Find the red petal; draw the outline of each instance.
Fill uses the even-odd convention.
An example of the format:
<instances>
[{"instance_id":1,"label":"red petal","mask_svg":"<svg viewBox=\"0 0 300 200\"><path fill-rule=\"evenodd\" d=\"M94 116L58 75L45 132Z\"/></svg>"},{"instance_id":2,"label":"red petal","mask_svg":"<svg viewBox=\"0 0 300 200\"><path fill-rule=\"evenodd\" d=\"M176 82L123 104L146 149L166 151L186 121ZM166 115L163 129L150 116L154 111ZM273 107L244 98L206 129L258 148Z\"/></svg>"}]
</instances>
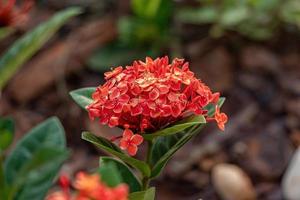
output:
<instances>
[{"instance_id":1,"label":"red petal","mask_svg":"<svg viewBox=\"0 0 300 200\"><path fill-rule=\"evenodd\" d=\"M110 99L114 99L119 97L120 95L120 90L117 88L115 87L111 89Z\"/></svg>"},{"instance_id":2,"label":"red petal","mask_svg":"<svg viewBox=\"0 0 300 200\"><path fill-rule=\"evenodd\" d=\"M176 93L172 92L168 94L168 98L171 102L178 101L178 95Z\"/></svg>"},{"instance_id":3,"label":"red petal","mask_svg":"<svg viewBox=\"0 0 300 200\"><path fill-rule=\"evenodd\" d=\"M166 105L162 107L164 117L169 116L170 116L172 111L171 106L167 105Z\"/></svg>"},{"instance_id":4,"label":"red petal","mask_svg":"<svg viewBox=\"0 0 300 200\"><path fill-rule=\"evenodd\" d=\"M136 134L131 137L131 142L135 144L136 145L140 145L143 141L144 140L142 136L138 134Z\"/></svg>"},{"instance_id":5,"label":"red petal","mask_svg":"<svg viewBox=\"0 0 300 200\"><path fill-rule=\"evenodd\" d=\"M137 98L133 98L131 99L130 99L129 103L132 107L136 107L138 105L139 101L139 99Z\"/></svg>"},{"instance_id":6,"label":"red petal","mask_svg":"<svg viewBox=\"0 0 300 200\"><path fill-rule=\"evenodd\" d=\"M107 124L111 127L114 127L118 125L119 118L117 117L111 117L109 121L109 124Z\"/></svg>"},{"instance_id":7,"label":"red petal","mask_svg":"<svg viewBox=\"0 0 300 200\"><path fill-rule=\"evenodd\" d=\"M99 117L100 113L100 110L93 108L87 108L89 112L89 116L92 121L93 119L94 121L95 117Z\"/></svg>"},{"instance_id":8,"label":"red petal","mask_svg":"<svg viewBox=\"0 0 300 200\"><path fill-rule=\"evenodd\" d=\"M118 101L124 103L128 103L128 102L130 98L130 96L126 94L121 95L118 99Z\"/></svg>"},{"instance_id":9,"label":"red petal","mask_svg":"<svg viewBox=\"0 0 300 200\"><path fill-rule=\"evenodd\" d=\"M115 76L121 72L123 68L120 66L116 68L112 71L108 72L106 72L104 73L105 79L108 79L114 76Z\"/></svg>"},{"instance_id":10,"label":"red petal","mask_svg":"<svg viewBox=\"0 0 300 200\"><path fill-rule=\"evenodd\" d=\"M114 113L121 113L123 109L124 105L120 103L118 103L113 110Z\"/></svg>"},{"instance_id":11,"label":"red petal","mask_svg":"<svg viewBox=\"0 0 300 200\"><path fill-rule=\"evenodd\" d=\"M131 92L133 95L137 95L141 93L141 90L139 86L135 85L131 88Z\"/></svg>"},{"instance_id":12,"label":"red petal","mask_svg":"<svg viewBox=\"0 0 300 200\"><path fill-rule=\"evenodd\" d=\"M123 132L123 139L126 140L130 140L133 135L134 135L132 131L129 129L125 129Z\"/></svg>"},{"instance_id":13,"label":"red petal","mask_svg":"<svg viewBox=\"0 0 300 200\"><path fill-rule=\"evenodd\" d=\"M133 107L131 109L131 114L132 116L136 116L142 114L143 110L141 106L137 105L139 106Z\"/></svg>"},{"instance_id":14,"label":"red petal","mask_svg":"<svg viewBox=\"0 0 300 200\"><path fill-rule=\"evenodd\" d=\"M109 120L108 117L101 117L99 120L100 123L103 124L107 124Z\"/></svg>"},{"instance_id":15,"label":"red petal","mask_svg":"<svg viewBox=\"0 0 300 200\"><path fill-rule=\"evenodd\" d=\"M158 109L154 110L152 110L150 111L150 115L152 118L156 118L160 116L161 115L161 111Z\"/></svg>"},{"instance_id":16,"label":"red petal","mask_svg":"<svg viewBox=\"0 0 300 200\"><path fill-rule=\"evenodd\" d=\"M158 88L160 92L160 94L167 94L169 91L169 87L164 85L159 85Z\"/></svg>"},{"instance_id":17,"label":"red petal","mask_svg":"<svg viewBox=\"0 0 300 200\"><path fill-rule=\"evenodd\" d=\"M121 138L119 145L119 147L123 150L127 149L129 144L128 140L122 139Z\"/></svg>"},{"instance_id":18,"label":"red petal","mask_svg":"<svg viewBox=\"0 0 300 200\"><path fill-rule=\"evenodd\" d=\"M219 100L220 94L218 91L216 94L215 92L212 96L212 103L217 104Z\"/></svg>"},{"instance_id":19,"label":"red petal","mask_svg":"<svg viewBox=\"0 0 300 200\"><path fill-rule=\"evenodd\" d=\"M130 156L135 156L136 154L138 149L136 145L132 144L130 144L127 148L127 150Z\"/></svg>"},{"instance_id":20,"label":"red petal","mask_svg":"<svg viewBox=\"0 0 300 200\"><path fill-rule=\"evenodd\" d=\"M181 114L181 111L178 105L176 104L174 105L173 105L171 109L172 109L172 116L176 118L177 117Z\"/></svg>"},{"instance_id":21,"label":"red petal","mask_svg":"<svg viewBox=\"0 0 300 200\"><path fill-rule=\"evenodd\" d=\"M153 110L155 110L157 106L156 107L156 103L152 101L148 101L146 104L148 107L149 108Z\"/></svg>"},{"instance_id":22,"label":"red petal","mask_svg":"<svg viewBox=\"0 0 300 200\"><path fill-rule=\"evenodd\" d=\"M128 87L126 82L124 83L125 82L120 82L122 83L117 86L119 88L121 95L125 94L128 90Z\"/></svg>"},{"instance_id":23,"label":"red petal","mask_svg":"<svg viewBox=\"0 0 300 200\"><path fill-rule=\"evenodd\" d=\"M155 88L149 93L149 98L152 100L154 100L158 98L159 96L159 90Z\"/></svg>"},{"instance_id":24,"label":"red petal","mask_svg":"<svg viewBox=\"0 0 300 200\"><path fill-rule=\"evenodd\" d=\"M105 102L104 107L107 109L113 109L115 107L116 103L117 102L109 100Z\"/></svg>"}]
</instances>

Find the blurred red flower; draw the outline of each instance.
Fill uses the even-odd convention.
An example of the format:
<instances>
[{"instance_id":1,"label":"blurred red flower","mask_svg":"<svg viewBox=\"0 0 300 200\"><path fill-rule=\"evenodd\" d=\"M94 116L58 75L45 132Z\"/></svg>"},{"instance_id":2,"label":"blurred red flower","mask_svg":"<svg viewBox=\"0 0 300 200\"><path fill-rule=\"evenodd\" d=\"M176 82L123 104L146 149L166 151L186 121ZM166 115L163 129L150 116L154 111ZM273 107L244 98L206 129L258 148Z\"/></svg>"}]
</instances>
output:
<instances>
[{"instance_id":1,"label":"blurred red flower","mask_svg":"<svg viewBox=\"0 0 300 200\"><path fill-rule=\"evenodd\" d=\"M16 4L16 0L11 0L3 1L5 0L0 0L0 27L13 26L17 26L23 23L27 20L28 16L28 13L33 4L33 0L24 0L24 2L21 7L17 7Z\"/></svg>"},{"instance_id":2,"label":"blurred red flower","mask_svg":"<svg viewBox=\"0 0 300 200\"><path fill-rule=\"evenodd\" d=\"M60 184L63 191L58 191L51 194L47 196L46 200L128 200L129 187L125 184L121 184L113 188L109 187L101 181L99 174L89 175L83 172L79 172L76 177L74 184L74 188L77 190L76 194L72 195L70 193L70 183L65 176L60 177Z\"/></svg>"},{"instance_id":3,"label":"blurred red flower","mask_svg":"<svg viewBox=\"0 0 300 200\"><path fill-rule=\"evenodd\" d=\"M170 64L168 57L158 58L153 60L147 56L146 62L136 61L130 66L128 66L124 69L120 66L111 71L105 73L105 77L106 81L104 85L100 85L92 95L93 103L87 106L91 120L99 117L99 121L103 124L107 124L111 127L118 126L125 129L120 145L121 149L126 149L130 155L135 155L137 146L143 140L138 140L138 143L134 144L134 136L129 136L129 129L136 133L150 133L160 129L184 117L195 114L207 117L207 111L204 107L210 104L217 104L220 93L212 93L209 87L195 77L193 72L189 70L189 64L182 59L175 58ZM217 108L214 118L218 124L219 128L223 130L228 117Z\"/></svg>"}]
</instances>

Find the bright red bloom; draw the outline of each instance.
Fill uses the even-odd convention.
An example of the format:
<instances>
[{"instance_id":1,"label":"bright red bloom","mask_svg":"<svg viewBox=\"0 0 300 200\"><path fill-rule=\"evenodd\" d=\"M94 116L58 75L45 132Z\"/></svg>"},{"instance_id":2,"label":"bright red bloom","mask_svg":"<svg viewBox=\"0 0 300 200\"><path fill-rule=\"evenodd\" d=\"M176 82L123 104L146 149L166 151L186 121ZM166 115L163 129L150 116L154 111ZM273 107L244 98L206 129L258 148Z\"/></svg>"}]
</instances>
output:
<instances>
[{"instance_id":1,"label":"bright red bloom","mask_svg":"<svg viewBox=\"0 0 300 200\"><path fill-rule=\"evenodd\" d=\"M24 0L24 2L21 8L18 8L14 5L16 4L16 0L7 0L5 4L3 0L0 0L0 27L11 26L15 26L20 24L27 20L28 14L29 11L33 4L33 0Z\"/></svg>"},{"instance_id":2,"label":"bright red bloom","mask_svg":"<svg viewBox=\"0 0 300 200\"><path fill-rule=\"evenodd\" d=\"M74 183L74 187L77 191L77 193L73 195L69 195L70 185L68 185L66 189L66 184L60 184L62 188L62 191L55 192L47 196L46 200L128 200L129 187L125 184L121 184L113 188L109 187L100 180L99 174L89 175L83 172L79 172L76 177L76 179ZM64 183L66 183L66 178L64 177L59 179L61 183L62 179Z\"/></svg>"},{"instance_id":3,"label":"bright red bloom","mask_svg":"<svg viewBox=\"0 0 300 200\"><path fill-rule=\"evenodd\" d=\"M224 131L225 127L225 123L227 122L228 118L226 114L224 113L220 113L220 108L216 106L215 116L214 117L217 123L219 128Z\"/></svg>"},{"instance_id":4,"label":"bright red bloom","mask_svg":"<svg viewBox=\"0 0 300 200\"><path fill-rule=\"evenodd\" d=\"M133 134L132 130L126 129L125 130L123 133L123 137L120 142L120 148L123 150L127 150L129 154L129 155L133 156L136 155L137 149L138 149L137 146L141 144L143 141L143 137L141 135L137 134Z\"/></svg>"},{"instance_id":5,"label":"bright red bloom","mask_svg":"<svg viewBox=\"0 0 300 200\"><path fill-rule=\"evenodd\" d=\"M195 77L193 72L189 70L189 64L182 59L175 58L170 64L167 56L153 60L147 56L146 62L136 61L130 66L125 67L127 68L117 67L113 71L104 73L106 81L104 85L100 85L92 95L94 102L86 107L89 112L90 119L99 118L100 123L107 124L111 127L117 126L125 129L124 136L129 133L129 129L136 133L150 133L160 129L184 117L195 114L207 117L207 111L204 106L217 103L220 95L219 93L212 93L209 87ZM122 138L120 145L122 149L127 149L131 155L135 154L137 144L132 145L131 139L133 136ZM224 115L227 116L222 112L222 120L217 113L215 116L219 126L223 131L226 121Z\"/></svg>"}]
</instances>

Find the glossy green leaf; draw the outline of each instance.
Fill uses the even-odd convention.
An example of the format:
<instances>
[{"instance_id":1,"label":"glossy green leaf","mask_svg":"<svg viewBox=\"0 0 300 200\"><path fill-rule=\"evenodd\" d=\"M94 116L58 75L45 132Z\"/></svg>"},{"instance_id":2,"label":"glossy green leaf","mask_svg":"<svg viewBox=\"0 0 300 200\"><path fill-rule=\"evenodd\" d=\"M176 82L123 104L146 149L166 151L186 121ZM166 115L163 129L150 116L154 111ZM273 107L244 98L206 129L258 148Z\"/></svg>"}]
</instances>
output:
<instances>
[{"instance_id":1,"label":"glossy green leaf","mask_svg":"<svg viewBox=\"0 0 300 200\"><path fill-rule=\"evenodd\" d=\"M96 146L105 151L119 158L126 163L133 167L137 169L145 176L149 177L150 175L150 169L148 165L145 162L138 160L123 153L122 150L110 141L105 138L98 136L96 136L88 132L83 132L82 135L82 139L83 139L92 143Z\"/></svg>"},{"instance_id":2,"label":"glossy green leaf","mask_svg":"<svg viewBox=\"0 0 300 200\"><path fill-rule=\"evenodd\" d=\"M75 90L70 92L70 94L73 99L81 108L86 109L86 106L92 103L93 101L92 97L92 93L96 91L96 88L94 87L86 87L88 88L83 88Z\"/></svg>"},{"instance_id":3,"label":"glossy green leaf","mask_svg":"<svg viewBox=\"0 0 300 200\"><path fill-rule=\"evenodd\" d=\"M14 133L14 123L12 119L8 118L0 118L0 155L2 150L3 151L7 149L12 142L13 141Z\"/></svg>"},{"instance_id":4,"label":"glossy green leaf","mask_svg":"<svg viewBox=\"0 0 300 200\"><path fill-rule=\"evenodd\" d=\"M160 136L164 136L173 135L182 131L190 127L195 125L202 124L206 123L206 122L205 118L201 115L197 115L199 116L192 116L166 128L150 134L144 134L143 137L148 140L151 140L155 138Z\"/></svg>"},{"instance_id":5,"label":"glossy green leaf","mask_svg":"<svg viewBox=\"0 0 300 200\"><path fill-rule=\"evenodd\" d=\"M68 21L72 17L81 13L81 10L78 8L69 8L69 9L59 12L56 15L46 22L40 25L32 31L28 33L24 36L15 42L11 48L6 52L0 60L0 89L3 88L6 83L23 64L28 60L48 41L60 27Z\"/></svg>"},{"instance_id":6,"label":"glossy green leaf","mask_svg":"<svg viewBox=\"0 0 300 200\"><path fill-rule=\"evenodd\" d=\"M53 117L38 125L30 131L17 143L15 148L8 156L5 162L4 167L6 182L13 187L13 192L18 194L18 198L23 199L26 197L31 197L28 199L42 199L51 185L55 176L58 172L60 166L65 158L66 146L64 131L58 119ZM32 188L31 185L35 185L37 187ZM25 189L30 187L31 189Z\"/></svg>"},{"instance_id":7,"label":"glossy green leaf","mask_svg":"<svg viewBox=\"0 0 300 200\"><path fill-rule=\"evenodd\" d=\"M153 187L149 188L148 190L144 191L131 193L129 196L129 200L155 200L155 188Z\"/></svg>"},{"instance_id":8,"label":"glossy green leaf","mask_svg":"<svg viewBox=\"0 0 300 200\"><path fill-rule=\"evenodd\" d=\"M133 173L126 164L114 158L110 157L100 157L100 160L99 171L101 175L101 179L107 184L112 187L114 187L120 184L121 183L126 183L130 188L130 192L133 192L140 191L142 187L136 176Z\"/></svg>"},{"instance_id":9,"label":"glossy green leaf","mask_svg":"<svg viewBox=\"0 0 300 200\"><path fill-rule=\"evenodd\" d=\"M153 166L151 174L151 178L154 178L158 176L161 172L171 157L185 144L195 135L203 128L204 124L200 124L202 125L195 125L196 129L194 129L194 127L190 128L190 131L184 131L180 133L174 135L163 137L158 138L155 142L153 149L151 162Z\"/></svg>"},{"instance_id":10,"label":"glossy green leaf","mask_svg":"<svg viewBox=\"0 0 300 200\"><path fill-rule=\"evenodd\" d=\"M16 181L13 185L18 189L19 189L14 199L19 200L29 200L27 199L35 200L44 199L47 192L52 185L54 180L58 173L60 168L65 160L67 159L69 154L67 150L63 149L57 149L53 147L49 148L50 147L46 147L40 149L34 153L31 160L27 163L22 168L18 174L18 177Z\"/></svg>"},{"instance_id":11,"label":"glossy green leaf","mask_svg":"<svg viewBox=\"0 0 300 200\"><path fill-rule=\"evenodd\" d=\"M203 128L205 124L196 124L176 134L163 137L160 137L156 139L152 148L152 152L151 163L152 167L151 178L155 178L159 175L166 164L172 156L178 150L185 144ZM215 108L215 106L209 106L207 107L209 116L212 116L214 112ZM225 100L225 98L220 98L218 105L221 107Z\"/></svg>"}]
</instances>

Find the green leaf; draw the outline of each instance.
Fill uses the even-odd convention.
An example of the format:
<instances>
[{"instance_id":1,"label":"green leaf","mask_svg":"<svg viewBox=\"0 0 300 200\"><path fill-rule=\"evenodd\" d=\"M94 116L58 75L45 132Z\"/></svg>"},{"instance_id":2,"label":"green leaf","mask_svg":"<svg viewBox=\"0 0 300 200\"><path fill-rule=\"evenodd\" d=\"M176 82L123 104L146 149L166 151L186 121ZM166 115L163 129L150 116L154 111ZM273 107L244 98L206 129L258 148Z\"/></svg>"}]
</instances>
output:
<instances>
[{"instance_id":1,"label":"green leaf","mask_svg":"<svg viewBox=\"0 0 300 200\"><path fill-rule=\"evenodd\" d=\"M133 11L138 17L142 17L150 19L153 19L158 13L158 11L160 7L162 0L150 0L152 1L144 0L132 0L131 2L131 6Z\"/></svg>"},{"instance_id":2,"label":"green leaf","mask_svg":"<svg viewBox=\"0 0 300 200\"><path fill-rule=\"evenodd\" d=\"M148 190L144 191L131 193L129 196L129 200L154 200L155 198L155 188L153 187L149 188Z\"/></svg>"},{"instance_id":3,"label":"green leaf","mask_svg":"<svg viewBox=\"0 0 300 200\"><path fill-rule=\"evenodd\" d=\"M92 143L96 146L105 151L119 158L126 163L135 168L139 170L144 176L149 177L150 175L150 169L148 165L144 162L128 156L122 152L122 150L110 141L105 138L98 136L96 136L88 132L83 132L82 135L82 139L83 139Z\"/></svg>"},{"instance_id":4,"label":"green leaf","mask_svg":"<svg viewBox=\"0 0 300 200\"><path fill-rule=\"evenodd\" d=\"M298 27L300 26L300 2L297 0L293 0L285 3L280 10L281 19L287 23L295 24L299 26Z\"/></svg>"},{"instance_id":5,"label":"green leaf","mask_svg":"<svg viewBox=\"0 0 300 200\"><path fill-rule=\"evenodd\" d=\"M44 199L45 195L49 189L52 185L54 180L58 173L60 168L65 160L68 158L69 154L67 150L63 149L63 150L52 147L46 147L40 149L32 155L32 159L19 171L18 178L14 184L14 188L20 188L16 195L14 199L19 200L25 200L30 199L35 200Z\"/></svg>"},{"instance_id":6,"label":"green leaf","mask_svg":"<svg viewBox=\"0 0 300 200\"><path fill-rule=\"evenodd\" d=\"M212 23L216 22L218 18L218 10L213 6L207 6L198 9L192 8L185 8L180 10L177 16L179 20L185 23L199 24Z\"/></svg>"},{"instance_id":7,"label":"green leaf","mask_svg":"<svg viewBox=\"0 0 300 200\"><path fill-rule=\"evenodd\" d=\"M13 193L18 194L18 197L31 197L29 199L43 199L47 191L50 187L56 174L58 173L59 167L66 156L64 152L66 151L66 145L63 127L61 125L58 119L53 117L38 125L26 134L17 144L15 148L7 158L5 162L4 167L6 182L13 187ZM37 187L32 188L31 185L35 185ZM31 189L25 189L30 187Z\"/></svg>"},{"instance_id":8,"label":"green leaf","mask_svg":"<svg viewBox=\"0 0 300 200\"><path fill-rule=\"evenodd\" d=\"M198 124L202 124L206 123L206 122L205 118L201 115L196 115L198 116L193 115L195 116L188 117L188 118L181 121L164 129L157 131L151 134L144 134L143 137L148 140L151 140L155 138L160 136L164 136L173 135L182 131L190 127Z\"/></svg>"},{"instance_id":9,"label":"green leaf","mask_svg":"<svg viewBox=\"0 0 300 200\"><path fill-rule=\"evenodd\" d=\"M127 165L114 158L108 157L100 157L100 164L99 171L101 175L101 179L107 184L112 187L114 187L120 184L121 183L126 183L130 188L130 192L133 192L140 191L142 187L140 183L137 178L129 168Z\"/></svg>"},{"instance_id":10,"label":"green leaf","mask_svg":"<svg viewBox=\"0 0 300 200\"><path fill-rule=\"evenodd\" d=\"M14 30L13 28L7 27L3 27L5 28L0 28L0 40L4 39L11 34Z\"/></svg>"},{"instance_id":11,"label":"green leaf","mask_svg":"<svg viewBox=\"0 0 300 200\"><path fill-rule=\"evenodd\" d=\"M8 118L0 118L0 155L2 150L3 151L7 149L12 142L13 141L14 133L14 123L12 119Z\"/></svg>"},{"instance_id":12,"label":"green leaf","mask_svg":"<svg viewBox=\"0 0 300 200\"><path fill-rule=\"evenodd\" d=\"M132 0L131 2L131 6L132 10L134 13L136 18L141 19L146 19L150 21L154 21L157 24L166 24L168 21L172 13L174 6L173 7L173 2L168 0L150 0L152 1L146 0Z\"/></svg>"},{"instance_id":13,"label":"green leaf","mask_svg":"<svg viewBox=\"0 0 300 200\"><path fill-rule=\"evenodd\" d=\"M86 87L88 88L83 88L75 90L70 92L70 94L73 99L81 108L86 109L86 106L92 103L93 101L92 97L92 93L96 91L96 88L94 87Z\"/></svg>"},{"instance_id":14,"label":"green leaf","mask_svg":"<svg viewBox=\"0 0 300 200\"><path fill-rule=\"evenodd\" d=\"M204 123L200 125L195 125L196 129L191 128L191 130L189 131L184 131L181 133L176 134L171 136L161 137L157 139L153 147L152 158L151 162L153 166L151 174L151 178L154 178L158 176L169 160L173 155L174 154L195 135L204 127Z\"/></svg>"},{"instance_id":15,"label":"green leaf","mask_svg":"<svg viewBox=\"0 0 300 200\"><path fill-rule=\"evenodd\" d=\"M156 139L152 148L152 152L151 163L152 167L151 178L155 178L159 175L166 164L172 156L174 154L185 144L203 128L205 124L196 124L174 135L164 136L166 137L160 137ZM215 107L211 105L207 107L209 116L213 115ZM224 102L225 98L220 98L218 104L220 107Z\"/></svg>"},{"instance_id":16,"label":"green leaf","mask_svg":"<svg viewBox=\"0 0 300 200\"><path fill-rule=\"evenodd\" d=\"M6 83L22 65L32 57L49 39L53 36L56 31L72 17L81 13L81 10L78 8L69 8L69 9L59 12L56 15L46 22L40 25L32 31L28 33L24 36L15 42L12 47L8 50L0 60L0 89L3 88Z\"/></svg>"},{"instance_id":17,"label":"green leaf","mask_svg":"<svg viewBox=\"0 0 300 200\"><path fill-rule=\"evenodd\" d=\"M243 6L238 6L240 7L230 8L228 9L223 12L221 17L220 18L220 24L225 27L230 26L235 26L241 23L243 23L243 21L249 17L249 11L247 7Z\"/></svg>"}]
</instances>

